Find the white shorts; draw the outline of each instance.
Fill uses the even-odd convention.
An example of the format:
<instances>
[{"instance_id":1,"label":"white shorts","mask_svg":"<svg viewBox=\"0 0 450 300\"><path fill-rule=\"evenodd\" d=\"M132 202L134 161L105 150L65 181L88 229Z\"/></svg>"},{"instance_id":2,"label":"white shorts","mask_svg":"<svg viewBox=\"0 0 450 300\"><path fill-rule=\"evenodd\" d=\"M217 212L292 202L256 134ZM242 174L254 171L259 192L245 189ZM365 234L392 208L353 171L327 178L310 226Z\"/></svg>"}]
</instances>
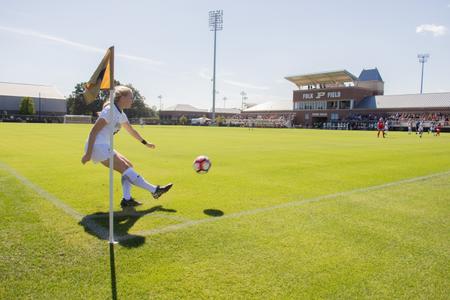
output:
<instances>
[{"instance_id":1,"label":"white shorts","mask_svg":"<svg viewBox=\"0 0 450 300\"><path fill-rule=\"evenodd\" d=\"M109 159L109 154L110 156L109 150L110 152L110 146L107 144L94 144L91 159L93 163L96 163L101 162ZM85 147L85 154L88 146L86 142ZM118 154L117 153L114 149L114 155Z\"/></svg>"}]
</instances>

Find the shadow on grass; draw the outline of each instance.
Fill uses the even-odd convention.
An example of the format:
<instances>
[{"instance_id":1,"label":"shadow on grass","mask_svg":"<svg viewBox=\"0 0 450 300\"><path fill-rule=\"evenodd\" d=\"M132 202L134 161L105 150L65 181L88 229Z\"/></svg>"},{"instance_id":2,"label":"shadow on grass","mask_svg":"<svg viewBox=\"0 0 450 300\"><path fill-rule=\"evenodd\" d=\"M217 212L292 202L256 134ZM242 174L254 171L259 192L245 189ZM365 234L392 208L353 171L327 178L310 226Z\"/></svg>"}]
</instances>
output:
<instances>
[{"instance_id":1,"label":"shadow on grass","mask_svg":"<svg viewBox=\"0 0 450 300\"><path fill-rule=\"evenodd\" d=\"M145 237L127 233L139 219L145 215L160 211L165 212L177 212L173 209L167 209L159 205L142 211L138 211L133 207L127 207L120 211L114 211L114 235L119 244L128 248L138 247L145 243ZM84 216L79 225L83 226L85 231L86 232L102 240L109 240L109 212L97 212L92 214Z\"/></svg>"},{"instance_id":2,"label":"shadow on grass","mask_svg":"<svg viewBox=\"0 0 450 300\"><path fill-rule=\"evenodd\" d=\"M216 209L206 209L202 212L205 212L203 213L209 216L216 217L220 217L224 215L224 212L220 210Z\"/></svg>"}]
</instances>

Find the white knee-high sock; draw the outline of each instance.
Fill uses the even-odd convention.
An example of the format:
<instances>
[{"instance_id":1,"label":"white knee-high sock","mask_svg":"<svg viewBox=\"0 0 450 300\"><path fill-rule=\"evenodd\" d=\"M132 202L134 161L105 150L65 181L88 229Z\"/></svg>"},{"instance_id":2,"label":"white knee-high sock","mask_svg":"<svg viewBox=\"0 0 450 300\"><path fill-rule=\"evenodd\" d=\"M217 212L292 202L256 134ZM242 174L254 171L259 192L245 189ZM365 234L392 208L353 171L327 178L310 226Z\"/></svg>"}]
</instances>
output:
<instances>
[{"instance_id":1,"label":"white knee-high sock","mask_svg":"<svg viewBox=\"0 0 450 300\"><path fill-rule=\"evenodd\" d=\"M127 177L130 182L135 185L151 192L151 193L155 192L156 188L156 186L151 184L145 180L145 179L135 172L133 168L129 167L123 174L123 176Z\"/></svg>"},{"instance_id":2,"label":"white knee-high sock","mask_svg":"<svg viewBox=\"0 0 450 300\"><path fill-rule=\"evenodd\" d=\"M123 197L126 201L127 200L131 199L131 190L132 184L128 179L128 177L124 176L122 176L121 180L123 192Z\"/></svg>"}]
</instances>

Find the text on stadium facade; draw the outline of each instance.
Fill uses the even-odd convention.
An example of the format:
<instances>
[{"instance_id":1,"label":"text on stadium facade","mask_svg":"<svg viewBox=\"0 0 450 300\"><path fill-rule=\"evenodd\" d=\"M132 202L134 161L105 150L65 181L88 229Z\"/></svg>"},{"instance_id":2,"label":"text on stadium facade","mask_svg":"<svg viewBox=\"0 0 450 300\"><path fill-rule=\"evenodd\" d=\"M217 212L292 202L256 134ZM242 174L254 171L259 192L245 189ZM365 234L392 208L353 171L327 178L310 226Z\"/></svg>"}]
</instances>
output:
<instances>
[{"instance_id":1,"label":"text on stadium facade","mask_svg":"<svg viewBox=\"0 0 450 300\"><path fill-rule=\"evenodd\" d=\"M328 91L330 92L318 91L320 92L312 93L306 93L302 95L302 99L309 99L307 100L314 99L320 99L324 97L327 98L340 98L341 96L341 92L339 91Z\"/></svg>"}]
</instances>

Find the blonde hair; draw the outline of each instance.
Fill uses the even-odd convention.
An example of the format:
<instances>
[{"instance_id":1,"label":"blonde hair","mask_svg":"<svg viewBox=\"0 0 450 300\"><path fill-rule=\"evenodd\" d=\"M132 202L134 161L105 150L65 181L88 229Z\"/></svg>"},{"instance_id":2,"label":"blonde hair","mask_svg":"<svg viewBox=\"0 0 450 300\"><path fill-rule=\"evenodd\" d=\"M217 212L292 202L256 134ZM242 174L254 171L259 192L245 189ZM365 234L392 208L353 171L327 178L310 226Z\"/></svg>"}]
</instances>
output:
<instances>
[{"instance_id":1,"label":"blonde hair","mask_svg":"<svg viewBox=\"0 0 450 300\"><path fill-rule=\"evenodd\" d=\"M121 97L131 94L132 96L132 91L129 87L125 86L116 86L114 89L114 94L113 99L114 97L114 103L117 103ZM103 104L103 108L107 106L107 104L108 106L110 101L108 100Z\"/></svg>"}]
</instances>

